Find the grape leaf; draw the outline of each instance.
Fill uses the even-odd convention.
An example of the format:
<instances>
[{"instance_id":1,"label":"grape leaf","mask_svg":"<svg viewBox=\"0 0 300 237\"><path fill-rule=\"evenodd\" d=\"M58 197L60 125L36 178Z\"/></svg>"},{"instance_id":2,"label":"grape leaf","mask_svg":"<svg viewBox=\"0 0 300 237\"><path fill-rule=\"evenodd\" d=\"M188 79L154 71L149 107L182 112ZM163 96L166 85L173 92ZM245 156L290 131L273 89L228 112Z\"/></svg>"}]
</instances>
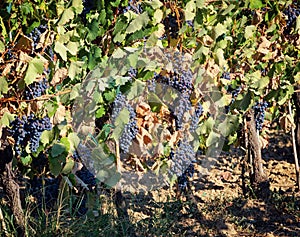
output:
<instances>
[{"instance_id":1,"label":"grape leaf","mask_svg":"<svg viewBox=\"0 0 300 237\"><path fill-rule=\"evenodd\" d=\"M0 77L0 96L3 94L1 93L6 94L8 91L8 84L5 77L1 76Z\"/></svg>"},{"instance_id":2,"label":"grape leaf","mask_svg":"<svg viewBox=\"0 0 300 237\"><path fill-rule=\"evenodd\" d=\"M58 25L64 25L74 18L75 15L73 9L71 8L66 9L64 10L60 20L58 23Z\"/></svg>"},{"instance_id":3,"label":"grape leaf","mask_svg":"<svg viewBox=\"0 0 300 237\"><path fill-rule=\"evenodd\" d=\"M42 60L43 59L38 58L34 58L29 62L28 66L24 80L26 84L27 85L28 85L34 82L38 75L43 73L44 68L44 64Z\"/></svg>"},{"instance_id":4,"label":"grape leaf","mask_svg":"<svg viewBox=\"0 0 300 237\"><path fill-rule=\"evenodd\" d=\"M0 43L0 53L3 53L5 50L5 46L3 42L1 40Z\"/></svg>"},{"instance_id":5,"label":"grape leaf","mask_svg":"<svg viewBox=\"0 0 300 237\"><path fill-rule=\"evenodd\" d=\"M56 157L60 155L64 152L65 152L66 149L64 145L62 144L54 144L52 148L51 149L51 155L52 157Z\"/></svg>"},{"instance_id":6,"label":"grape leaf","mask_svg":"<svg viewBox=\"0 0 300 237\"><path fill-rule=\"evenodd\" d=\"M250 0L250 6L248 6L252 9L258 9L263 7L263 4L261 0Z\"/></svg>"},{"instance_id":7,"label":"grape leaf","mask_svg":"<svg viewBox=\"0 0 300 237\"><path fill-rule=\"evenodd\" d=\"M61 172L64 174L68 174L71 173L71 172L73 168L75 163L73 159L72 158L68 158L66 161L66 163Z\"/></svg>"},{"instance_id":8,"label":"grape leaf","mask_svg":"<svg viewBox=\"0 0 300 237\"><path fill-rule=\"evenodd\" d=\"M142 29L143 26L147 25L147 24L150 20L148 16L148 14L147 12L143 12L143 13L137 16L136 19L133 20L129 25L126 30L126 33L132 33L137 31L141 29Z\"/></svg>"},{"instance_id":9,"label":"grape leaf","mask_svg":"<svg viewBox=\"0 0 300 237\"><path fill-rule=\"evenodd\" d=\"M57 41L55 44L54 51L58 53L64 61L67 61L67 51L68 49L61 43Z\"/></svg>"},{"instance_id":10,"label":"grape leaf","mask_svg":"<svg viewBox=\"0 0 300 237\"><path fill-rule=\"evenodd\" d=\"M123 108L125 109L122 109L115 121L115 128L111 136L112 139L118 140L120 137L126 124L129 122L129 112L127 108Z\"/></svg>"}]
</instances>

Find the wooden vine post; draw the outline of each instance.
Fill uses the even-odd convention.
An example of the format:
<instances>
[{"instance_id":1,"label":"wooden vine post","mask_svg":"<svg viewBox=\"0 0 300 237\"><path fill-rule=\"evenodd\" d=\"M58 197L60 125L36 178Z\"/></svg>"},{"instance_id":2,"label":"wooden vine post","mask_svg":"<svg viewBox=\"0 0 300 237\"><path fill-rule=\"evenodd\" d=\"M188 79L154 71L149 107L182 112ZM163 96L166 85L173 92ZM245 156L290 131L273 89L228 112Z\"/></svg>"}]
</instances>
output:
<instances>
[{"instance_id":1,"label":"wooden vine post","mask_svg":"<svg viewBox=\"0 0 300 237\"><path fill-rule=\"evenodd\" d=\"M300 85L298 83L295 87L295 91L293 99L294 99L295 108L296 108L294 120L295 126L295 132L293 128L292 129L292 134L294 151L295 167L296 172L296 176L297 188L299 192L300 190L300 179L299 164L298 157L300 157L300 92L299 94L300 89Z\"/></svg>"},{"instance_id":2,"label":"wooden vine post","mask_svg":"<svg viewBox=\"0 0 300 237\"><path fill-rule=\"evenodd\" d=\"M25 236L25 219L24 214L21 203L20 192L19 184L15 180L15 175L12 168L13 152L11 146L6 139L7 135L4 129L3 132L2 137L0 140L0 184L3 188L4 193L6 194L9 202L9 205L12 211L14 217L14 221L17 227L18 236Z\"/></svg>"},{"instance_id":3,"label":"wooden vine post","mask_svg":"<svg viewBox=\"0 0 300 237\"><path fill-rule=\"evenodd\" d=\"M268 178L264 171L262 161L261 145L259 141L259 137L258 133L256 129L254 113L254 110L250 110L246 115L246 119L247 151L247 159L249 163L251 168L250 173L250 181L256 195L261 198L268 198L270 191L269 186L270 186Z\"/></svg>"}]
</instances>

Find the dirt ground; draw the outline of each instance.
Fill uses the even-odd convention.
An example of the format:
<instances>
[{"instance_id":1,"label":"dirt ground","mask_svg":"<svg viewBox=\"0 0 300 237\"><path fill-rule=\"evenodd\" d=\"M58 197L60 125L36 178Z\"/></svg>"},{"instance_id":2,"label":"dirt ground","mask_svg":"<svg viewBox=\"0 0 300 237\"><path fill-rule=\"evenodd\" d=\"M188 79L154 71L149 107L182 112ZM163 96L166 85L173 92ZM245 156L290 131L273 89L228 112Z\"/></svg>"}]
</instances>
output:
<instances>
[{"instance_id":1,"label":"dirt ground","mask_svg":"<svg viewBox=\"0 0 300 237\"><path fill-rule=\"evenodd\" d=\"M296 178L292 145L289 134L282 132L275 132L270 137L268 147L263 150L264 168L269 177L271 194L267 200L260 200L251 194L251 186L246 183L249 193L245 196L242 191L241 160L244 154L241 150L234 148L228 152L222 154L208 173L204 175L199 166L196 167L196 174L191 182L192 186L189 192L181 195L179 199L168 189L156 191L146 194L142 194L129 200L130 206L129 213L138 236L271 236L300 236L300 194L296 192Z\"/></svg>"}]
</instances>

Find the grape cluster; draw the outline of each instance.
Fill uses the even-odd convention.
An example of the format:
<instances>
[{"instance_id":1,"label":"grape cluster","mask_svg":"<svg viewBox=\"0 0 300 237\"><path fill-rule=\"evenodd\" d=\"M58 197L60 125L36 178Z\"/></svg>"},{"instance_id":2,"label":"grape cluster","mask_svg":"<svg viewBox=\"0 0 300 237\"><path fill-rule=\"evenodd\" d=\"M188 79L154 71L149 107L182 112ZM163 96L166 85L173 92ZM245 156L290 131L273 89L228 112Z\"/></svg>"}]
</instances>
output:
<instances>
[{"instance_id":1,"label":"grape cluster","mask_svg":"<svg viewBox=\"0 0 300 237\"><path fill-rule=\"evenodd\" d=\"M44 79L37 82L35 82L26 87L24 93L24 97L26 100L30 100L41 96L45 94L46 89L48 88L47 80L46 78L42 78Z\"/></svg>"},{"instance_id":2,"label":"grape cluster","mask_svg":"<svg viewBox=\"0 0 300 237\"><path fill-rule=\"evenodd\" d=\"M268 103L266 102L258 102L253 106L254 112L256 127L256 129L260 131L262 130L263 123L265 118L265 111L268 106Z\"/></svg>"},{"instance_id":3,"label":"grape cluster","mask_svg":"<svg viewBox=\"0 0 300 237\"><path fill-rule=\"evenodd\" d=\"M198 127L199 120L201 115L202 115L203 111L203 107L202 107L201 103L197 103L197 106L196 104L195 109L191 119L190 132L194 132Z\"/></svg>"},{"instance_id":4,"label":"grape cluster","mask_svg":"<svg viewBox=\"0 0 300 237\"><path fill-rule=\"evenodd\" d=\"M136 13L137 14L141 14L143 11L142 5L136 1L135 0L131 0L128 2L128 6L127 7L123 9L123 13L125 13L130 10Z\"/></svg>"},{"instance_id":5,"label":"grape cluster","mask_svg":"<svg viewBox=\"0 0 300 237\"><path fill-rule=\"evenodd\" d=\"M28 37L32 39L33 43L32 41L32 48L37 52L38 52L42 49L37 49L37 46L40 41L40 37L42 33L43 34L47 29L47 26L43 25L40 25L40 26L33 29L28 35Z\"/></svg>"},{"instance_id":6,"label":"grape cluster","mask_svg":"<svg viewBox=\"0 0 300 237\"><path fill-rule=\"evenodd\" d=\"M59 178L47 177L48 178L34 176L34 178L29 181L29 186L27 190L28 190L30 195L32 195L37 203L37 206L42 207L45 203L45 207L49 209L53 207L58 197L60 180Z\"/></svg>"},{"instance_id":7,"label":"grape cluster","mask_svg":"<svg viewBox=\"0 0 300 237\"><path fill-rule=\"evenodd\" d=\"M171 167L169 171L170 176L171 178L174 174L175 175L179 177L186 172L187 167L193 162L195 161L195 153L192 146L187 141L183 140L184 141L180 141L176 149L172 151L171 152L169 158L171 159L172 163Z\"/></svg>"},{"instance_id":8,"label":"grape cluster","mask_svg":"<svg viewBox=\"0 0 300 237\"><path fill-rule=\"evenodd\" d=\"M137 74L137 69L136 69L132 67L130 67L128 71L128 76L131 78L136 78Z\"/></svg>"},{"instance_id":9,"label":"grape cluster","mask_svg":"<svg viewBox=\"0 0 300 237\"><path fill-rule=\"evenodd\" d=\"M170 14L166 16L166 17L163 21L163 23L165 27L166 32L168 32L171 38L178 38L179 26L178 24L176 15Z\"/></svg>"},{"instance_id":10,"label":"grape cluster","mask_svg":"<svg viewBox=\"0 0 300 237\"><path fill-rule=\"evenodd\" d=\"M177 180L178 182L178 187L180 191L184 191L187 187L188 183L188 179L193 177L195 171L195 167L194 162L192 162L181 176L179 176Z\"/></svg>"},{"instance_id":11,"label":"grape cluster","mask_svg":"<svg viewBox=\"0 0 300 237\"><path fill-rule=\"evenodd\" d=\"M174 109L173 114L175 117L175 121L176 129L182 129L184 124L187 122L187 120L186 122L187 117L185 117L186 112L190 111L192 109L192 105L190 101L189 96L188 94L180 94L179 98L175 101L174 105Z\"/></svg>"},{"instance_id":12,"label":"grape cluster","mask_svg":"<svg viewBox=\"0 0 300 237\"><path fill-rule=\"evenodd\" d=\"M91 188L96 186L97 184L97 180L95 176L84 166L83 165L82 169L78 170L76 173L77 176L91 189Z\"/></svg>"},{"instance_id":13,"label":"grape cluster","mask_svg":"<svg viewBox=\"0 0 300 237\"><path fill-rule=\"evenodd\" d=\"M86 15L97 6L95 6L95 1L93 0L82 0L83 4L83 10L80 15L84 23L86 23Z\"/></svg>"},{"instance_id":14,"label":"grape cluster","mask_svg":"<svg viewBox=\"0 0 300 237\"><path fill-rule=\"evenodd\" d=\"M289 35L294 27L295 27L297 17L300 15L300 10L299 6L295 5L290 5L284 10L283 14L287 16L286 27L284 30L284 34L287 35Z\"/></svg>"},{"instance_id":15,"label":"grape cluster","mask_svg":"<svg viewBox=\"0 0 300 237\"><path fill-rule=\"evenodd\" d=\"M228 72L223 72L221 76L221 78L228 80L230 80L230 73Z\"/></svg>"},{"instance_id":16,"label":"grape cluster","mask_svg":"<svg viewBox=\"0 0 300 237\"><path fill-rule=\"evenodd\" d=\"M15 141L15 144L14 149L17 155L21 155L21 148L24 148L27 144L29 141L30 145L30 149L32 152L36 152L39 145L39 143L40 137L43 131L52 129L52 125L50 121L49 117L37 118L35 118L34 114L32 114L27 117L26 116L22 116L22 118L17 117L10 123L11 129L9 130L11 134Z\"/></svg>"},{"instance_id":17,"label":"grape cluster","mask_svg":"<svg viewBox=\"0 0 300 237\"><path fill-rule=\"evenodd\" d=\"M180 72L175 72L169 76L163 76L159 74L156 74L154 77L155 81L168 85L172 87L182 93L190 94L192 91L193 87L192 80L193 76L191 71L189 70L183 70Z\"/></svg>"},{"instance_id":18,"label":"grape cluster","mask_svg":"<svg viewBox=\"0 0 300 237\"><path fill-rule=\"evenodd\" d=\"M128 152L133 139L135 138L138 132L138 128L136 118L136 114L134 110L130 104L126 101L126 97L121 93L118 93L115 99L114 104L114 108L112 114L112 122L114 123L119 114L122 110L124 108L126 108L129 112L129 123L126 124L123 130L119 140L121 150L125 153L127 153Z\"/></svg>"}]
</instances>

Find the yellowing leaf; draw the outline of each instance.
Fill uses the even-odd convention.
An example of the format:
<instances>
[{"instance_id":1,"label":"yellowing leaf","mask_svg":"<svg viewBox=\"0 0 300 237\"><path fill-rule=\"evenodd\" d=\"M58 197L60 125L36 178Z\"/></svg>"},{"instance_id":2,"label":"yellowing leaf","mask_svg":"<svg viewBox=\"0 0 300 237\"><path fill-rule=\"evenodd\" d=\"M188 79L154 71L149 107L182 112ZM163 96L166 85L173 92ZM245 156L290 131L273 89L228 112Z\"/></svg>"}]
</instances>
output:
<instances>
[{"instance_id":1,"label":"yellowing leaf","mask_svg":"<svg viewBox=\"0 0 300 237\"><path fill-rule=\"evenodd\" d=\"M58 41L55 44L54 51L58 53L64 61L67 61L67 54L68 48L66 48L63 44Z\"/></svg>"},{"instance_id":2,"label":"yellowing leaf","mask_svg":"<svg viewBox=\"0 0 300 237\"><path fill-rule=\"evenodd\" d=\"M147 12L143 12L143 13L137 16L129 25L126 30L126 33L132 33L142 29L142 27L147 25L147 24L150 20L148 16L148 14Z\"/></svg>"},{"instance_id":3,"label":"yellowing leaf","mask_svg":"<svg viewBox=\"0 0 300 237\"><path fill-rule=\"evenodd\" d=\"M67 77L68 73L68 72L67 68L59 68L55 73L50 83L53 87L54 86L60 83Z\"/></svg>"},{"instance_id":4,"label":"yellowing leaf","mask_svg":"<svg viewBox=\"0 0 300 237\"><path fill-rule=\"evenodd\" d=\"M73 19L75 15L73 9L71 8L67 8L69 9L66 9L63 13L59 22L58 21L58 25L64 25L68 22Z\"/></svg>"},{"instance_id":5,"label":"yellowing leaf","mask_svg":"<svg viewBox=\"0 0 300 237\"><path fill-rule=\"evenodd\" d=\"M251 26L247 26L245 29L245 34L244 35L246 39L250 39L249 38L253 37L254 31L255 33L256 27L254 25L250 25Z\"/></svg>"},{"instance_id":6,"label":"yellowing leaf","mask_svg":"<svg viewBox=\"0 0 300 237\"><path fill-rule=\"evenodd\" d=\"M193 20L196 14L195 12L196 10L196 5L195 1L189 1L186 6L185 9L185 19L186 21L191 20Z\"/></svg>"}]
</instances>

